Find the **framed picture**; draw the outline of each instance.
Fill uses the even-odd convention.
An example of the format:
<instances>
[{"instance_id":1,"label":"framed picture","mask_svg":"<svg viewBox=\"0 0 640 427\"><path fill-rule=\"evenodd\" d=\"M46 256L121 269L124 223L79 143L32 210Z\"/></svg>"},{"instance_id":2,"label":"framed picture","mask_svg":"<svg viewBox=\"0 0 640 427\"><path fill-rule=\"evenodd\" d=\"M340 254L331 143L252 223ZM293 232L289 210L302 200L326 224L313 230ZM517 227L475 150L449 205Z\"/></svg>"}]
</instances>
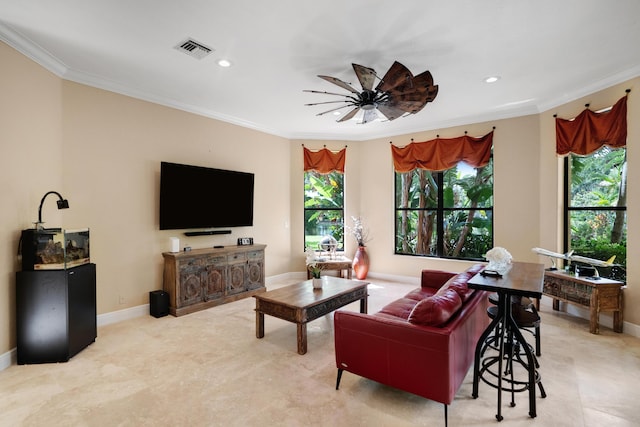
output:
<instances>
[{"instance_id":1,"label":"framed picture","mask_svg":"<svg viewBox=\"0 0 640 427\"><path fill-rule=\"evenodd\" d=\"M237 243L239 246L246 245L253 245L253 238L250 238L247 237L243 238L238 238Z\"/></svg>"}]
</instances>

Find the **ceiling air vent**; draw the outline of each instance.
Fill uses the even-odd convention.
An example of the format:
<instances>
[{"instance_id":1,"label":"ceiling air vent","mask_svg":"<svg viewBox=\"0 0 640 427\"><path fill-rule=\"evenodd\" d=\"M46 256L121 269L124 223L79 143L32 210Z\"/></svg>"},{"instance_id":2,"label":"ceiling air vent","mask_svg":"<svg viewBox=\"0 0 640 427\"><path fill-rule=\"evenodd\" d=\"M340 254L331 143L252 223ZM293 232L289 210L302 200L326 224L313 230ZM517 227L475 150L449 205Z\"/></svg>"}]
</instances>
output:
<instances>
[{"instance_id":1,"label":"ceiling air vent","mask_svg":"<svg viewBox=\"0 0 640 427\"><path fill-rule=\"evenodd\" d=\"M192 39L188 39L175 46L176 49L186 54L198 59L202 59L214 50Z\"/></svg>"}]
</instances>

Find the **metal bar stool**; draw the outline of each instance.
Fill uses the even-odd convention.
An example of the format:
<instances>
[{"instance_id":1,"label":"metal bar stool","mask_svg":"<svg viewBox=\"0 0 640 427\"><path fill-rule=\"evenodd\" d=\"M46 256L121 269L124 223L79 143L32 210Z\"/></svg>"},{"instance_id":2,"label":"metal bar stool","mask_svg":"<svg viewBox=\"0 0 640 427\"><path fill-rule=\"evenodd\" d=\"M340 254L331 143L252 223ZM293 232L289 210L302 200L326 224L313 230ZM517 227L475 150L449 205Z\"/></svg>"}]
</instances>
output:
<instances>
[{"instance_id":1,"label":"metal bar stool","mask_svg":"<svg viewBox=\"0 0 640 427\"><path fill-rule=\"evenodd\" d=\"M517 303L514 302L512 309L513 316L519 328L531 333L535 340L535 353L537 357L541 356L540 320L540 317L533 301L530 298L524 297L519 300L520 309L516 309ZM491 293L488 298L490 303L497 307L498 301L498 297L497 293ZM523 313L523 310L534 314L533 316ZM517 318L519 314L520 319Z\"/></svg>"}]
</instances>

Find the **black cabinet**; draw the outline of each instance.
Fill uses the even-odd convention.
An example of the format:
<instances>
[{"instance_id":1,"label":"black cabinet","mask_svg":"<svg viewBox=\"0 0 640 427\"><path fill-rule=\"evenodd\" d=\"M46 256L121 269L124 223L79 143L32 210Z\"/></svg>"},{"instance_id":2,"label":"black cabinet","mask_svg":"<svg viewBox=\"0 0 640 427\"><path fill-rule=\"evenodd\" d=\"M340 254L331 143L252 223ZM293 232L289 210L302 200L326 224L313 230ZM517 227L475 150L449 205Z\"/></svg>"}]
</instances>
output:
<instances>
[{"instance_id":1,"label":"black cabinet","mask_svg":"<svg viewBox=\"0 0 640 427\"><path fill-rule=\"evenodd\" d=\"M65 362L94 341L97 335L96 298L96 264L86 264L72 268L61 270L47 270L23 271L16 273L16 312L17 340L17 364L47 363L52 362Z\"/></svg>"}]
</instances>

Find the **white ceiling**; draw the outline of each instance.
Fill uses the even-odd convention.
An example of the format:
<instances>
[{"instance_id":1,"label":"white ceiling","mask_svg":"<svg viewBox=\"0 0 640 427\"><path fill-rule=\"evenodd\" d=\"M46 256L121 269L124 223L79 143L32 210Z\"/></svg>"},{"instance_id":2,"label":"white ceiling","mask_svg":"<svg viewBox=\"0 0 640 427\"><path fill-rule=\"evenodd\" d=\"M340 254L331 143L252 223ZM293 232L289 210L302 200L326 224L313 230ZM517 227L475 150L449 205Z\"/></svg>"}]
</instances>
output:
<instances>
[{"instance_id":1,"label":"white ceiling","mask_svg":"<svg viewBox=\"0 0 640 427\"><path fill-rule=\"evenodd\" d=\"M166 105L289 138L364 140L542 112L577 98L640 75L640 0L395 0L280 0L267 2L258 0L108 0L0 0L0 38L63 78ZM416 74L430 70L439 89L438 97L417 114L395 120L360 124L355 121L338 123L332 114L316 116L332 106L303 106L307 103L335 100L331 96L302 92L306 89L341 92L340 88L317 77L318 73L336 77L359 86L350 63L372 67L381 78L396 59ZM216 50L200 61L173 48L189 37ZM216 64L221 57L230 60L234 66L223 69ZM485 84L482 79L493 74L502 77L497 83Z\"/></svg>"}]
</instances>

